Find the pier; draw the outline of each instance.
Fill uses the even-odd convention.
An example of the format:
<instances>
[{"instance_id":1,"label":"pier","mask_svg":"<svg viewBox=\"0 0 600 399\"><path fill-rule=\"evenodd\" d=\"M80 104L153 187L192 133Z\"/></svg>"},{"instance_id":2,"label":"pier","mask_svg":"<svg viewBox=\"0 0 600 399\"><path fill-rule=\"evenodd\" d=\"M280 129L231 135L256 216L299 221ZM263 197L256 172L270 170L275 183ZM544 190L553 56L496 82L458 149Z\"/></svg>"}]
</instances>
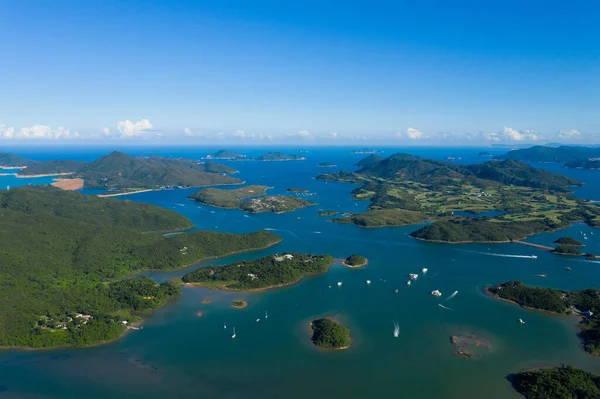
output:
<instances>
[{"instance_id":1,"label":"pier","mask_svg":"<svg viewBox=\"0 0 600 399\"><path fill-rule=\"evenodd\" d=\"M552 247L539 244L531 243L523 241L515 241L517 240L513 241L512 242L536 248L551 251L555 249L555 248Z\"/></svg>"}]
</instances>

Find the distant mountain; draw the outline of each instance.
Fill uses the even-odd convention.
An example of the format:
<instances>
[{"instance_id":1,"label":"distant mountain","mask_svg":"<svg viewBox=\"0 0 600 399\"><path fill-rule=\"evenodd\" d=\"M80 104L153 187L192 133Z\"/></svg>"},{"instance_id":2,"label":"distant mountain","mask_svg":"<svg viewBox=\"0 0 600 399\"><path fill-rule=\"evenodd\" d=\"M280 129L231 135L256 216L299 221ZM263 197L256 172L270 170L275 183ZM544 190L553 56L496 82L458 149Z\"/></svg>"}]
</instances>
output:
<instances>
[{"instance_id":1,"label":"distant mountain","mask_svg":"<svg viewBox=\"0 0 600 399\"><path fill-rule=\"evenodd\" d=\"M74 173L79 171L84 167L89 164L88 162L71 160L49 160L51 161L38 162L28 166L20 171L17 175L22 176L43 175L48 174Z\"/></svg>"},{"instance_id":2,"label":"distant mountain","mask_svg":"<svg viewBox=\"0 0 600 399\"><path fill-rule=\"evenodd\" d=\"M246 156L240 153L226 150L220 150L212 154L207 155L205 159L220 159L229 160L238 159L242 159L246 158Z\"/></svg>"},{"instance_id":3,"label":"distant mountain","mask_svg":"<svg viewBox=\"0 0 600 399\"><path fill-rule=\"evenodd\" d=\"M372 154L365 158L364 158L358 162L357 162L356 166L363 167L367 167L371 166L380 161L384 160L385 158L379 155L373 154Z\"/></svg>"},{"instance_id":4,"label":"distant mountain","mask_svg":"<svg viewBox=\"0 0 600 399\"><path fill-rule=\"evenodd\" d=\"M578 160L565 163L564 167L567 168L572 168L592 170L600 170L600 159L580 159L582 160Z\"/></svg>"},{"instance_id":5,"label":"distant mountain","mask_svg":"<svg viewBox=\"0 0 600 399\"><path fill-rule=\"evenodd\" d=\"M269 152L256 158L256 160L261 161L286 161L301 160L305 160L305 158L301 156L293 154L286 154L279 152Z\"/></svg>"},{"instance_id":6,"label":"distant mountain","mask_svg":"<svg viewBox=\"0 0 600 399\"><path fill-rule=\"evenodd\" d=\"M0 153L0 166L8 167L27 166L31 165L36 162L32 160L25 158L15 154L7 153Z\"/></svg>"},{"instance_id":7,"label":"distant mountain","mask_svg":"<svg viewBox=\"0 0 600 399\"><path fill-rule=\"evenodd\" d=\"M529 148L514 150L502 155L496 157L496 159L510 159L531 162L555 162L560 163L569 162L592 158L600 158L600 147L568 146L553 147L543 146L535 146Z\"/></svg>"},{"instance_id":8,"label":"distant mountain","mask_svg":"<svg viewBox=\"0 0 600 399\"><path fill-rule=\"evenodd\" d=\"M78 174L85 179L85 187L114 189L131 188L158 188L164 186L182 186L186 187L234 184L239 184L243 181L232 177L214 173L208 173L200 169L191 160L183 160L153 156L146 159L135 158L120 152L114 152L97 160L81 169Z\"/></svg>"},{"instance_id":9,"label":"distant mountain","mask_svg":"<svg viewBox=\"0 0 600 399\"><path fill-rule=\"evenodd\" d=\"M504 184L553 190L567 191L569 186L581 185L582 183L574 179L539 168L535 168L521 162L510 159L503 161L494 161L470 165L465 167L480 179L492 180Z\"/></svg>"}]
</instances>

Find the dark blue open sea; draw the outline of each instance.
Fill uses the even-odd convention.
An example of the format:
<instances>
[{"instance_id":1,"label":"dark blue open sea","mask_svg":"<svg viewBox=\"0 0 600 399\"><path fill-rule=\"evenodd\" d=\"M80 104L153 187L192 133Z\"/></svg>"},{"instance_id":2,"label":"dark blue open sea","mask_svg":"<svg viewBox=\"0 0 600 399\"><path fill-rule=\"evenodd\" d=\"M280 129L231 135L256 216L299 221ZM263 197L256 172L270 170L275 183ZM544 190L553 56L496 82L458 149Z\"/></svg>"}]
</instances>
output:
<instances>
[{"instance_id":1,"label":"dark blue open sea","mask_svg":"<svg viewBox=\"0 0 600 399\"><path fill-rule=\"evenodd\" d=\"M316 166L321 162L332 162L349 171L365 155L353 155L350 148L307 148L306 161L288 162L228 161L248 183L274 186L270 193L284 193L289 186L307 188L318 205L282 215L269 214L247 215L238 210L224 210L199 205L186 199L195 189L148 192L119 198L153 204L178 211L193 221L199 229L238 233L269 229L284 238L284 242L266 250L203 262L181 271L147 274L159 282L182 275L195 268L253 258L284 251L327 253L339 258L358 252L371 260L366 268L352 270L336 265L327 273L286 288L251 294L215 292L200 288L185 288L182 296L147 317L143 330L131 332L118 342L96 348L41 351L0 351L0 398L290 398L325 397L367 398L390 397L417 398L496 399L517 398L505 376L532 366L568 364L600 374L600 360L584 353L576 333L577 319L549 316L493 300L483 293L484 286L516 278L528 284L567 289L585 289L600 282L600 262L556 256L544 251L515 244L450 245L418 242L406 235L417 226L371 229L335 224L317 215L318 209L359 212L369 204L352 200L350 191L357 186L317 181L313 177L327 170ZM344 352L316 351L310 344L308 321L320 315L336 315L352 330L353 346ZM489 160L477 155L481 148L385 148L383 156L402 151L430 158L462 157L456 162L473 163ZM20 155L37 159L66 158L92 160L109 152L107 148L49 150L42 148L18 151ZM565 170L554 164L537 165L587 182L575 193L584 198L600 200L600 171ZM476 359L457 358L448 337L470 333L491 342L491 348L480 348ZM549 244L560 235L588 233L587 251L599 253L600 231L578 224L564 231L529 237L532 242ZM128 148L123 150L131 155L152 154L198 158L216 148ZM0 176L0 187L51 182L50 178L18 179L13 176ZM424 266L430 270L409 288L404 284L408 273L418 273ZM246 299L250 305L242 311L230 308L231 299ZM243 149L249 156L266 152L264 148ZM223 324L236 327L237 339L231 340L231 331L223 329ZM400 324L400 337L393 338L393 323ZM435 289L442 291L441 299L428 294ZM268 320L254 322L268 310ZM213 299L213 303L201 305L202 299ZM455 290L459 292L453 299L445 300ZM515 322L519 317L527 322L522 326ZM204 317L195 317L198 310L204 311ZM538 259L518 257L536 254Z\"/></svg>"}]
</instances>

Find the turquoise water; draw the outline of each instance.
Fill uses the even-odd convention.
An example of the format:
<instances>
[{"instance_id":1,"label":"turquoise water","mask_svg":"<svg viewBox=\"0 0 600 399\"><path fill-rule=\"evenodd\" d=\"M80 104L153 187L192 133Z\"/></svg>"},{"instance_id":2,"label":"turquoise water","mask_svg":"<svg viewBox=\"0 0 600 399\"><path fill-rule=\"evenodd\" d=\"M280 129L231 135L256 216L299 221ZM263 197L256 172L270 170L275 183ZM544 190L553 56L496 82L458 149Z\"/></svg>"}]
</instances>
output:
<instances>
[{"instance_id":1,"label":"turquoise water","mask_svg":"<svg viewBox=\"0 0 600 399\"><path fill-rule=\"evenodd\" d=\"M348 170L362 156L349 154L349 149L321 150L311 149L307 161L282 163L230 162L249 183L273 186L272 193L283 193L289 185L309 189L317 206L282 215L246 215L240 211L204 207L185 199L194 189L142 193L121 198L151 203L179 211L197 224L198 228L230 232L247 232L267 228L284 237L283 243L269 249L206 262L178 272L146 274L161 282L207 264L222 264L284 251L327 253L340 258L356 252L369 258L369 266L354 271L335 264L328 273L286 288L251 294L215 292L199 288L185 288L182 296L147 318L143 330L132 332L116 343L91 349L57 350L40 352L10 351L0 352L0 396L10 398L195 398L346 397L357 398L393 395L408 398L517 398L505 375L533 366L567 363L600 374L600 360L585 354L576 335L576 320L536 313L490 299L483 292L484 286L515 278L529 284L576 290L596 284L600 277L599 263L553 255L547 252L515 244L449 245L419 242L406 235L417 227L367 229L330 223L327 218L317 217L317 210L361 211L369 204L352 200L349 192L356 186L316 181L313 177L330 169L317 168L318 162L332 162ZM352 348L341 353L315 350L310 343L308 321L321 315L335 315L352 329ZM493 348L477 350L479 357L471 360L456 357L449 336L472 332L490 341ZM475 156L482 149L407 149L415 154L442 159L449 155L463 157L462 162L478 162L488 159ZM597 173L559 170L589 183L576 193L587 198L600 199ZM576 224L567 230L575 238L587 232L587 251L600 253L600 231ZM209 151L172 149L163 154L197 157ZM528 238L532 242L549 244L564 231ZM409 272L419 273L422 267L430 269L408 288L405 284ZM229 307L232 299L247 299L249 307L239 310ZM400 337L393 338L393 322L400 324ZM436 288L444 294L439 299L428 294ZM270 318L255 323L267 310ZM237 334L235 341L230 338L233 325ZM536 254L537 260L517 257ZM213 303L202 305L202 299L213 299ZM527 322L522 327L516 321L519 317ZM455 290L459 292L453 299L446 300Z\"/></svg>"}]
</instances>

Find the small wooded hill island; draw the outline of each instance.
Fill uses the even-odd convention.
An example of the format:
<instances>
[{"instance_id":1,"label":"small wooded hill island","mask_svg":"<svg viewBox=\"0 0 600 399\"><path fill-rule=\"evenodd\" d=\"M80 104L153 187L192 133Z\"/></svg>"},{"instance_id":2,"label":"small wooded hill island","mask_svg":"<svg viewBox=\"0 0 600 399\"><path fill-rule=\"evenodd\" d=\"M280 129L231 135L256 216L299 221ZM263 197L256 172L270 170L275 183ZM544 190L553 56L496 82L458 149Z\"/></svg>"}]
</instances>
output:
<instances>
[{"instance_id":1,"label":"small wooded hill island","mask_svg":"<svg viewBox=\"0 0 600 399\"><path fill-rule=\"evenodd\" d=\"M343 171L319 175L317 179L325 181L347 182L363 185L352 192L355 199L371 201L368 212L332 220L339 223L352 223L362 227L374 227L407 225L430 221L434 222L411 233L412 237L424 240L446 242L506 242L522 239L532 234L559 229L578 221L583 221L594 227L600 226L600 207L578 198L570 194L570 187L582 183L568 177L536 168L515 160L493 161L466 166L425 159L407 154L395 154L384 159L372 158L361 164L365 165L355 172ZM488 212L499 214L491 217L458 217L453 214L458 211L474 214Z\"/></svg>"},{"instance_id":2,"label":"small wooded hill island","mask_svg":"<svg viewBox=\"0 0 600 399\"><path fill-rule=\"evenodd\" d=\"M362 256L357 254L353 254L345 259L342 263L346 266L352 268L357 268L365 266L368 262L368 260Z\"/></svg>"},{"instance_id":3,"label":"small wooded hill island","mask_svg":"<svg viewBox=\"0 0 600 399\"><path fill-rule=\"evenodd\" d=\"M269 289L297 283L303 277L325 273L333 262L333 258L328 255L309 255L297 253L284 253L286 254L270 255L254 260L236 262L225 266L199 268L185 275L181 279L183 283L192 285L225 290L248 291Z\"/></svg>"},{"instance_id":4,"label":"small wooded hill island","mask_svg":"<svg viewBox=\"0 0 600 399\"><path fill-rule=\"evenodd\" d=\"M600 356L600 290L594 288L578 291L565 291L548 288L530 287L523 284L519 281L510 281L486 289L488 293L499 299L506 300L527 308L558 314L580 314L583 318L580 324L580 336L583 342L585 350L592 355Z\"/></svg>"},{"instance_id":5,"label":"small wooded hill island","mask_svg":"<svg viewBox=\"0 0 600 399\"><path fill-rule=\"evenodd\" d=\"M204 157L206 159L229 160L244 160L269 161L292 161L305 160L305 157L299 155L293 154L287 154L279 152L268 152L255 158L249 157L245 155L238 152L231 151L225 150L220 150L214 153L209 154Z\"/></svg>"},{"instance_id":6,"label":"small wooded hill island","mask_svg":"<svg viewBox=\"0 0 600 399\"><path fill-rule=\"evenodd\" d=\"M330 318L319 318L311 321L310 325L313 331L311 340L315 346L319 348L341 350L346 349L350 347L350 330L341 324Z\"/></svg>"},{"instance_id":7,"label":"small wooded hill island","mask_svg":"<svg viewBox=\"0 0 600 399\"><path fill-rule=\"evenodd\" d=\"M2 257L0 264L0 347L46 348L65 346L90 346L117 339L147 311L155 309L180 292L180 288L170 283L158 284L147 278L128 278L133 274L152 269L170 270L194 263L199 260L268 247L281 241L280 237L265 231L241 235L198 231L167 236L147 233L182 230L194 227L188 219L173 211L141 203L89 196L50 187L23 187L0 192L0 250Z\"/></svg>"},{"instance_id":8,"label":"small wooded hill island","mask_svg":"<svg viewBox=\"0 0 600 399\"><path fill-rule=\"evenodd\" d=\"M555 368L535 370L521 372L517 374L508 376L515 390L521 394L527 399L575 399L600 398L600 377L591 373L568 366Z\"/></svg>"}]
</instances>

